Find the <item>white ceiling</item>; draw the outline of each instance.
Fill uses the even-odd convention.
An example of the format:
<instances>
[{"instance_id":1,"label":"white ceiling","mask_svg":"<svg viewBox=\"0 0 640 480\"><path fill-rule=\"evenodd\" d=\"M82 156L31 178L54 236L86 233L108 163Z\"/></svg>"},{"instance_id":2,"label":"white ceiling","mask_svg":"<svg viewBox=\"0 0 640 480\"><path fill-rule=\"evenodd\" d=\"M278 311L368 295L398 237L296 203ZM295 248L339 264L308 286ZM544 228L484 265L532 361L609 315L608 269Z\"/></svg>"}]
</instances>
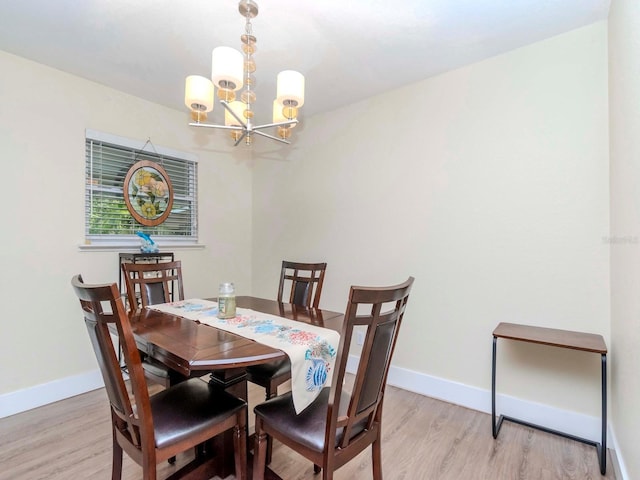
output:
<instances>
[{"instance_id":1,"label":"white ceiling","mask_svg":"<svg viewBox=\"0 0 640 480\"><path fill-rule=\"evenodd\" d=\"M306 100L300 117L331 110L343 105L607 18L611 0L258 0L260 13L253 21L253 33L257 37L256 72L258 101L255 108L258 121L270 121L271 102L275 96L275 76L283 69L296 69L306 76ZM0 49L170 107L186 111L183 102L184 77L189 74L210 75L211 49L224 44L239 49L245 21L238 12L236 0L0 0Z\"/></svg>"}]
</instances>

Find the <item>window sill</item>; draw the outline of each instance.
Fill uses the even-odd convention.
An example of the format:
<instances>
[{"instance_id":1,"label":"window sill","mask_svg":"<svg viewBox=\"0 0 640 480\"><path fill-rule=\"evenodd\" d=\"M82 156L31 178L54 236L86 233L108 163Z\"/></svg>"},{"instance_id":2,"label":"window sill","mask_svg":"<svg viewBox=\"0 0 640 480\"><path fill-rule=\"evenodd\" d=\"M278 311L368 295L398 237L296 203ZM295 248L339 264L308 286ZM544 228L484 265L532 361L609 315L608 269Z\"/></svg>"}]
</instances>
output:
<instances>
[{"instance_id":1,"label":"window sill","mask_svg":"<svg viewBox=\"0 0 640 480\"><path fill-rule=\"evenodd\" d=\"M108 244L86 244L78 245L78 250L86 252L94 251L107 252L113 251L116 252L132 252L139 253L140 249L139 245L133 245L124 243L120 244L114 243ZM202 244L168 243L159 247L161 252L169 250L182 250L205 249L206 245Z\"/></svg>"}]
</instances>

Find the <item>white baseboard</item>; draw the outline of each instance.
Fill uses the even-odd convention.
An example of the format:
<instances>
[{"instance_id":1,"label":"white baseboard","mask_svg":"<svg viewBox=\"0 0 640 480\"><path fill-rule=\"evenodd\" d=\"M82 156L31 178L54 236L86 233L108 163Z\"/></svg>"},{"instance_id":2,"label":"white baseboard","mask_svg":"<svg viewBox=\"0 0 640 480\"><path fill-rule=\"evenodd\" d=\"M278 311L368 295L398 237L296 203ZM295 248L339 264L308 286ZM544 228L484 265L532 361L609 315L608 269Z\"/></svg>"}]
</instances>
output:
<instances>
[{"instance_id":1,"label":"white baseboard","mask_svg":"<svg viewBox=\"0 0 640 480\"><path fill-rule=\"evenodd\" d=\"M596 442L601 442L601 418L561 409L505 395L496 394L496 410L498 415L502 414L523 420L527 422L543 426ZM489 414L491 413L491 389L482 389L425 374L407 369L391 366L388 377L388 384L399 388ZM628 479L616 440L610 425L607 427L607 447L615 451L612 455L616 476L622 480ZM355 374L359 357L351 355L346 370ZM486 432L489 437L492 432Z\"/></svg>"},{"instance_id":2,"label":"white baseboard","mask_svg":"<svg viewBox=\"0 0 640 480\"><path fill-rule=\"evenodd\" d=\"M0 418L6 417L48 404L84 393L105 386L99 370L95 370L90 372L69 377L38 385L24 389L0 395Z\"/></svg>"},{"instance_id":3,"label":"white baseboard","mask_svg":"<svg viewBox=\"0 0 640 480\"><path fill-rule=\"evenodd\" d=\"M547 426L582 438L600 442L600 418L582 414L499 394L496 397L496 412L537 424ZM406 390L486 413L491 413L491 391L405 369L391 366L387 384ZM99 370L94 371L58 380L21 390L0 395L0 418L6 417L103 387L104 383ZM625 464L618 447L617 440L610 425L607 438L609 448L614 451L612 455L616 476L622 480L628 480ZM359 358L351 355L346 370L355 374Z\"/></svg>"},{"instance_id":4,"label":"white baseboard","mask_svg":"<svg viewBox=\"0 0 640 480\"><path fill-rule=\"evenodd\" d=\"M611 441L610 450L611 448L611 456L616 480L629 480L631 478L627 472L626 466L620 452L619 445L613 427L609 424L609 433L608 437Z\"/></svg>"},{"instance_id":5,"label":"white baseboard","mask_svg":"<svg viewBox=\"0 0 640 480\"><path fill-rule=\"evenodd\" d=\"M596 442L601 442L601 418L582 414L497 393L496 398L496 415L504 414L531 423L540 425ZM407 390L485 413L491 413L491 391L405 369L392 366L389 373L388 384Z\"/></svg>"}]
</instances>

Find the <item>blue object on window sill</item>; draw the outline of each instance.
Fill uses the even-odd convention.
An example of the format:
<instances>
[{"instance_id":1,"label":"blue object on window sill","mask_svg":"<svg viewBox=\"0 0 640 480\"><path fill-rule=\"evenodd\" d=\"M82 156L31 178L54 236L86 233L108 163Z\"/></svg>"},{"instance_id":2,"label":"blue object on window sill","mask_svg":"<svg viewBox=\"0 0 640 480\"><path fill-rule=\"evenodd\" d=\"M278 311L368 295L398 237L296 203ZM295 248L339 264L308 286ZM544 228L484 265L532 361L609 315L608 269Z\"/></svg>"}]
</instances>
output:
<instances>
[{"instance_id":1,"label":"blue object on window sill","mask_svg":"<svg viewBox=\"0 0 640 480\"><path fill-rule=\"evenodd\" d=\"M159 248L156 243L152 240L150 236L143 232L139 231L135 233L141 238L141 244L140 249L142 253L159 253Z\"/></svg>"}]
</instances>

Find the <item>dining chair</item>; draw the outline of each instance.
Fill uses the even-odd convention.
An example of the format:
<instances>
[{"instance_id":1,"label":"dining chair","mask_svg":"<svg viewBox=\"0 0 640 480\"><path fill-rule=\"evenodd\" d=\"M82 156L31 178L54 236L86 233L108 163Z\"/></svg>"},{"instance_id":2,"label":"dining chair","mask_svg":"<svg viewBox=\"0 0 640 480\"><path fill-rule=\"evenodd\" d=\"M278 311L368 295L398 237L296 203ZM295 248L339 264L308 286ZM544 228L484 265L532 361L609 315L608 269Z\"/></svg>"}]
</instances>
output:
<instances>
[{"instance_id":1,"label":"dining chair","mask_svg":"<svg viewBox=\"0 0 640 480\"><path fill-rule=\"evenodd\" d=\"M313 462L316 467L322 468L323 480L332 480L335 471L371 445L372 450L373 480L382 480L381 428L384 392L389 368L414 277L410 277L400 285L385 287L351 287L331 386L324 388L314 402L299 414L295 412L291 392L278 396L255 407L255 435L253 480L262 480L266 470L267 436L272 437ZM348 392L344 387L344 380L350 347L355 327L366 330L364 341L352 391Z\"/></svg>"},{"instance_id":2,"label":"dining chair","mask_svg":"<svg viewBox=\"0 0 640 480\"><path fill-rule=\"evenodd\" d=\"M285 287L290 285L288 303L300 306L318 308L327 265L326 263L303 263L299 262L283 261L282 264L278 292L278 300L285 303Z\"/></svg>"},{"instance_id":3,"label":"dining chair","mask_svg":"<svg viewBox=\"0 0 640 480\"><path fill-rule=\"evenodd\" d=\"M309 308L318 308L327 264L323 263L307 263L283 261L282 264L277 297L279 302L284 302ZM247 381L265 388L266 401L278 395L278 387L291 378L291 368L289 359L285 358L278 360L253 366L247 368ZM267 464L271 463L272 451L272 443L268 438L267 455ZM284 292L288 292L286 298Z\"/></svg>"},{"instance_id":4,"label":"dining chair","mask_svg":"<svg viewBox=\"0 0 640 480\"><path fill-rule=\"evenodd\" d=\"M156 480L156 464L197 446L228 430L233 429L234 454L236 478L246 479L246 420L247 408L245 402L197 378L189 379L153 395L149 395L140 358L129 319L116 284L87 285L79 274L70 280L82 308L87 329L103 378L111 409L113 451L112 480L120 480L122 472L123 451L142 467L144 480ZM130 394L117 358L117 348L112 340L110 326L116 330L128 370ZM189 474L194 464L190 463L170 478L181 478L181 473ZM193 462L205 461L202 450Z\"/></svg>"},{"instance_id":5,"label":"dining chair","mask_svg":"<svg viewBox=\"0 0 640 480\"><path fill-rule=\"evenodd\" d=\"M177 260L169 262L147 263L123 263L122 267L124 275L128 300L131 311L150 305L180 300L184 300L184 294L181 261Z\"/></svg>"},{"instance_id":6,"label":"dining chair","mask_svg":"<svg viewBox=\"0 0 640 480\"><path fill-rule=\"evenodd\" d=\"M139 309L151 305L170 302L184 299L184 292L181 261L177 260L169 262L147 263L122 263L122 269L125 283L130 314L134 314ZM166 387L179 382L184 379L164 365L148 357L141 351L144 372L147 378Z\"/></svg>"}]
</instances>

